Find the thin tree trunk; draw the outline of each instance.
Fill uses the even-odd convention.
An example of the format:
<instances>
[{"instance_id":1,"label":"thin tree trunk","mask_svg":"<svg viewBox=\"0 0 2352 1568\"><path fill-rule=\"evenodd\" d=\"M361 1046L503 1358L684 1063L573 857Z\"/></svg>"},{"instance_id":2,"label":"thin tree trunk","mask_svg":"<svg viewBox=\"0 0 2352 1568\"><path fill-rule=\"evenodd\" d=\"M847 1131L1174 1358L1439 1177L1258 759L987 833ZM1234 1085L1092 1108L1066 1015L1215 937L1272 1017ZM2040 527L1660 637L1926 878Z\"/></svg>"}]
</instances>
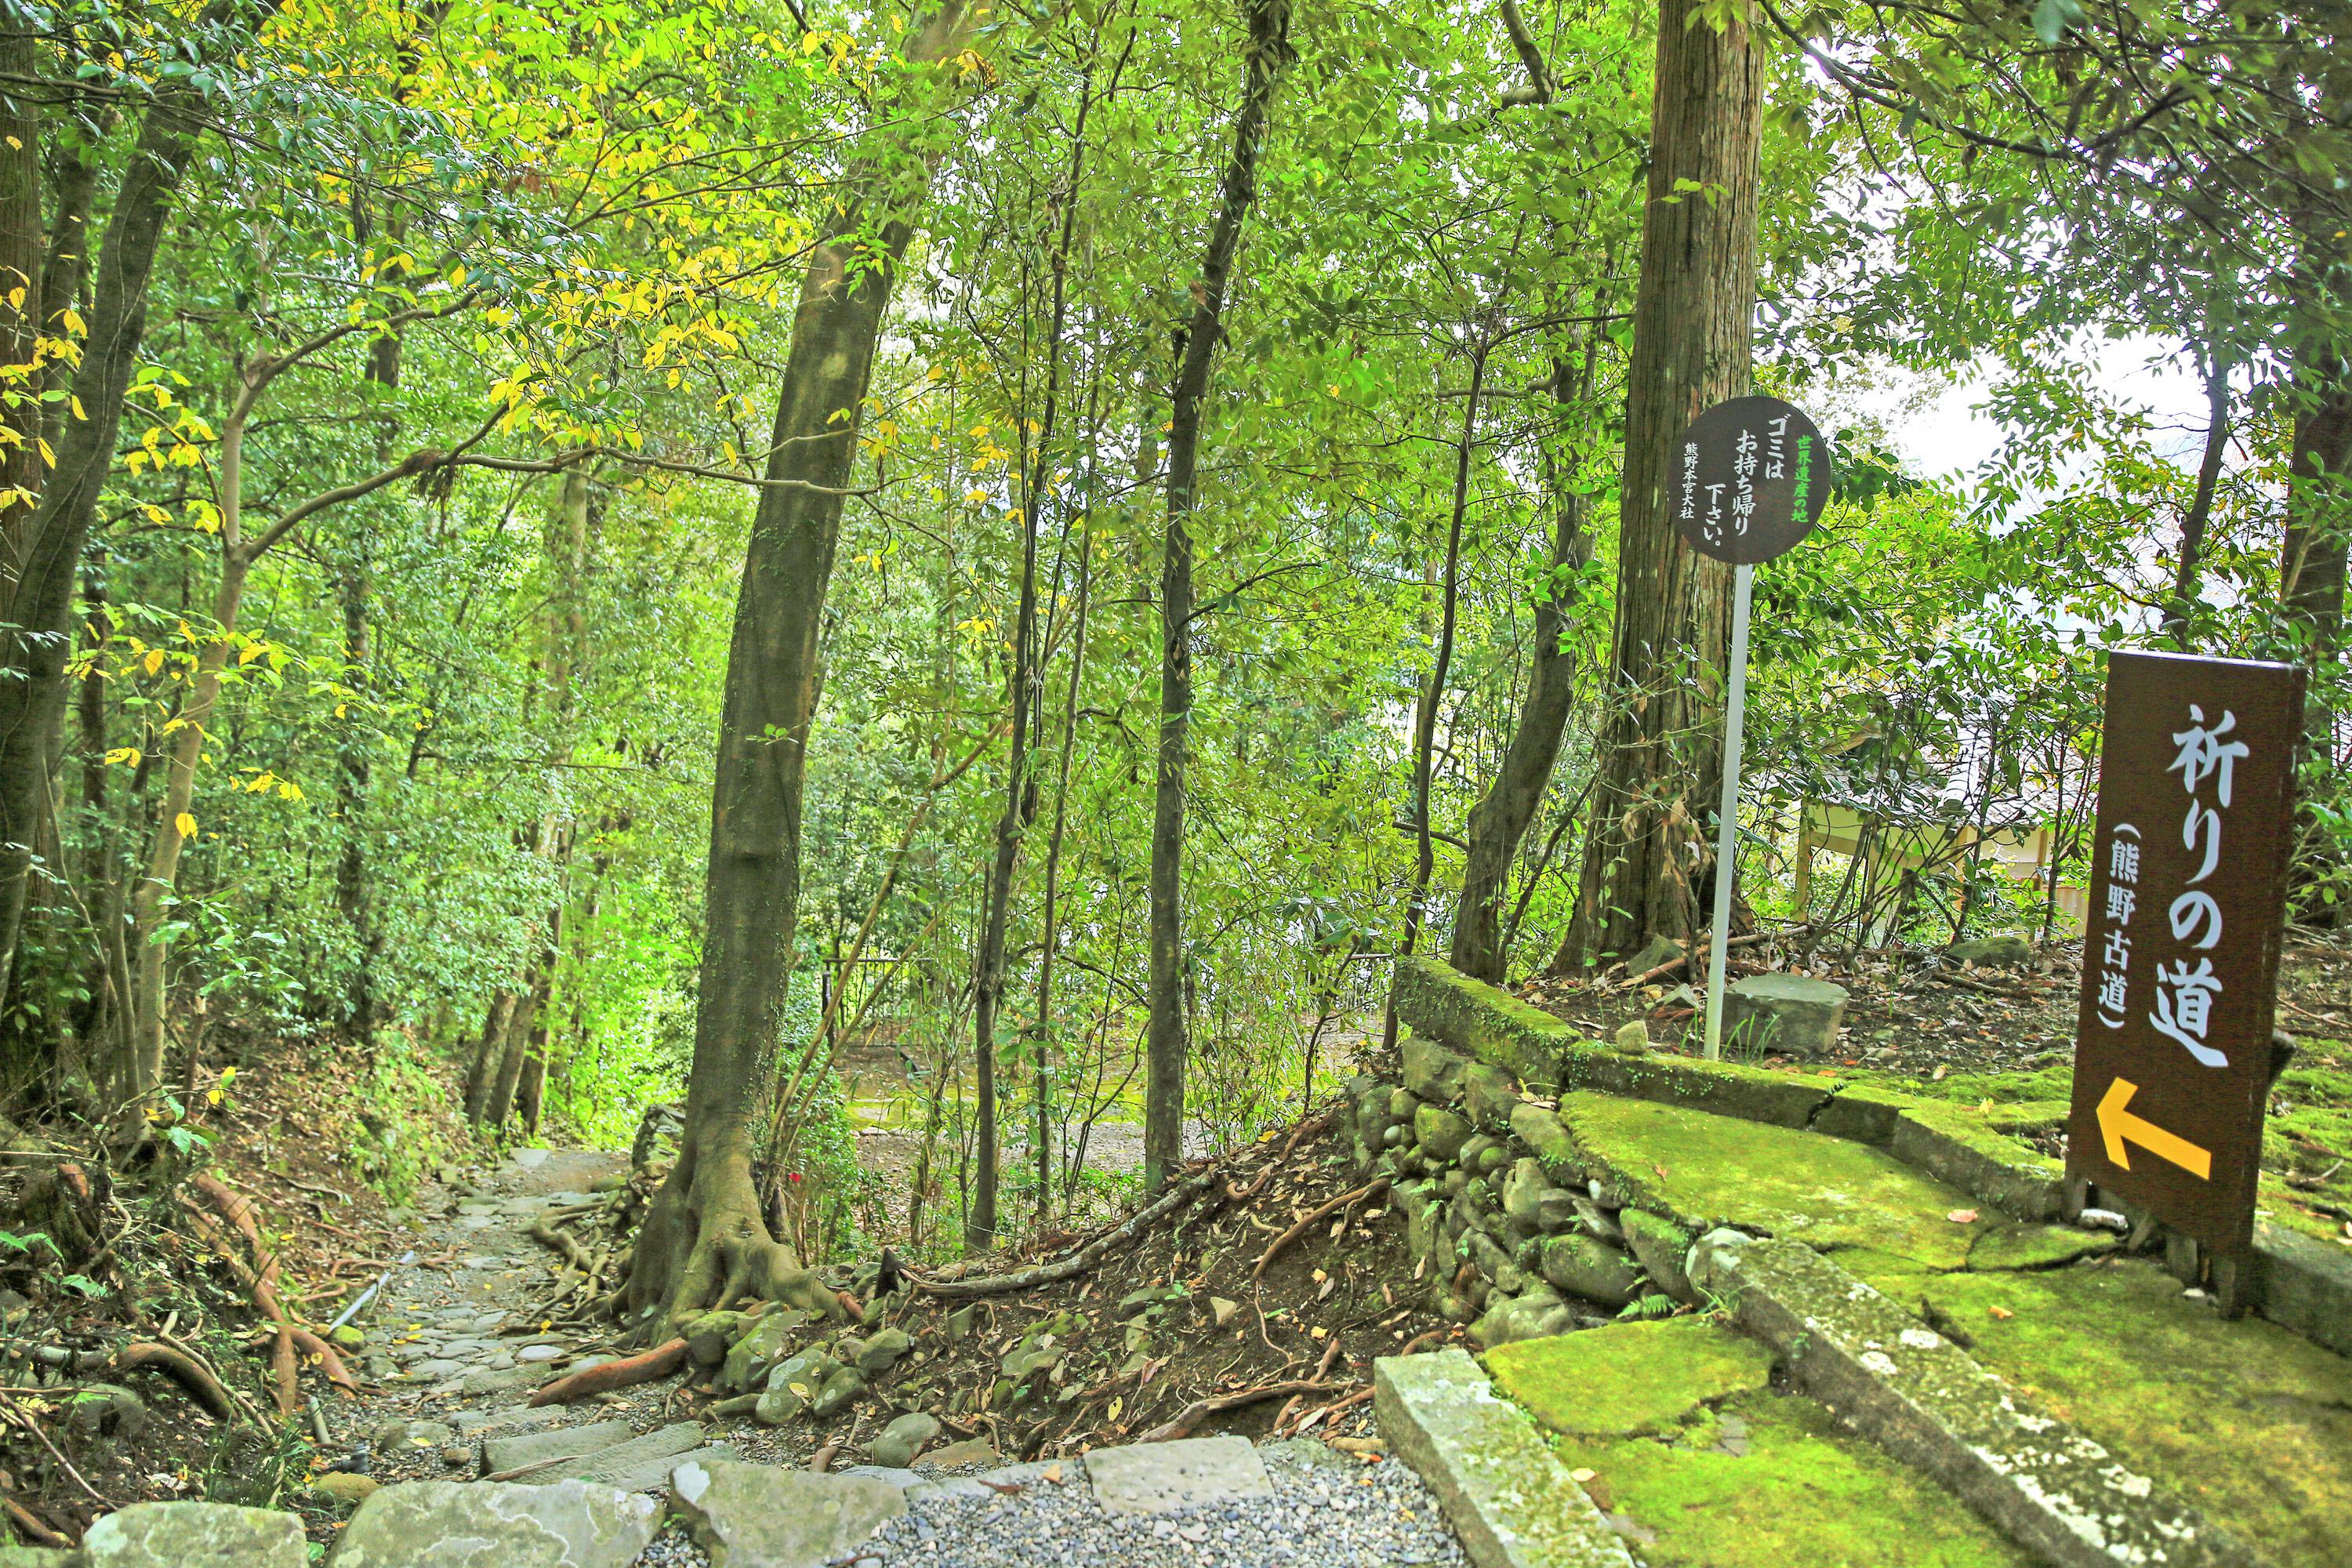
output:
<instances>
[{"instance_id":1,"label":"thin tree trunk","mask_svg":"<svg viewBox=\"0 0 2352 1568\"><path fill-rule=\"evenodd\" d=\"M680 1156L644 1220L622 1305L662 1329L682 1313L741 1295L789 1300L834 1318L839 1304L767 1230L751 1172L758 1089L781 1032L796 921L805 751L818 695L824 608L876 347L897 273L930 181L933 147L875 144L856 158L836 190L841 205L812 255L796 309L763 489L747 552L730 644L715 774L696 1036ZM950 60L964 47L966 15L961 0L946 0L909 31L905 53L911 66L899 101L877 106L876 120L896 136L929 119L913 98L952 74L921 68Z\"/></svg>"},{"instance_id":2,"label":"thin tree trunk","mask_svg":"<svg viewBox=\"0 0 2352 1568\"><path fill-rule=\"evenodd\" d=\"M1054 995L1054 973L1058 938L1057 921L1060 861L1065 835L1075 733L1085 666L1091 579L1092 534L1081 528L1078 542L1078 575L1076 583L1072 658L1068 676L1055 793L1055 805L1045 864L1043 933L1039 969L1036 1023L1038 1047L1035 1064L1035 1148L1038 1184L1036 1216L1042 1228L1049 1213L1052 1171L1050 1146L1051 1106L1050 1029Z\"/></svg>"},{"instance_id":3,"label":"thin tree trunk","mask_svg":"<svg viewBox=\"0 0 2352 1568\"><path fill-rule=\"evenodd\" d=\"M1195 507L1199 447L1206 395L1241 229L1255 195L1258 166L1278 79L1290 59L1288 0L1247 0L1244 92L1200 277L1192 284L1194 309L1185 330L1172 395L1167 454L1166 519L1161 584L1160 713L1150 883L1150 950L1144 1133L1145 1184L1155 1191L1181 1166L1186 1032L1181 900L1187 754L1192 691L1193 545L1190 522Z\"/></svg>"},{"instance_id":4,"label":"thin tree trunk","mask_svg":"<svg viewBox=\"0 0 2352 1568\"><path fill-rule=\"evenodd\" d=\"M2230 362L2216 349L2203 365L2205 388L2209 409L2209 426L2190 506L2183 520L2175 581L2165 616L2164 635L2181 651L2190 650L2193 613L2200 604L2199 582L2210 520L2225 457L2231 427Z\"/></svg>"},{"instance_id":5,"label":"thin tree trunk","mask_svg":"<svg viewBox=\"0 0 2352 1568\"><path fill-rule=\"evenodd\" d=\"M1433 842L1431 818L1436 721L1451 664L1456 630L1461 537L1466 514L1469 476L1475 449L1475 424L1492 341L1482 339L1474 353L1455 456L1452 501L1438 590L1438 630L1433 664L1419 695L1414 723L1412 794L1415 833L1415 865L1407 900L1400 952L1409 957L1415 950L1433 863ZM1382 1052L1394 1050L1399 1029L1393 989L1384 1012Z\"/></svg>"},{"instance_id":6,"label":"thin tree trunk","mask_svg":"<svg viewBox=\"0 0 2352 1568\"><path fill-rule=\"evenodd\" d=\"M1707 852L1706 816L1722 765L1720 710L1727 651L1730 567L1689 550L1678 537L1668 497L1673 442L1690 419L1710 405L1749 390L1764 52L1747 22L1733 15L1720 32L1693 15L1693 1L1667 5L1659 17L1647 206L1629 375L1624 475L1620 501L1618 606L1596 795L1575 914L1553 965L1566 970L1630 954L1654 935L1692 939Z\"/></svg>"},{"instance_id":7,"label":"thin tree trunk","mask_svg":"<svg viewBox=\"0 0 2352 1568\"><path fill-rule=\"evenodd\" d=\"M1557 513L1550 591L1534 606L1532 671L1516 727L1493 784L1467 816L1464 879L1454 923L1448 963L1465 974L1496 983L1503 981L1507 956L1501 911L1513 859L1543 797L1559 751L1574 692L1576 660L1563 641L1576 601L1575 581L1591 557L1591 545L1585 533L1585 500L1573 489L1574 474L1548 461ZM1589 390L1593 351L1588 346L1580 384L1572 391L1565 363L1555 362L1553 377L1563 407Z\"/></svg>"},{"instance_id":8,"label":"thin tree trunk","mask_svg":"<svg viewBox=\"0 0 2352 1568\"><path fill-rule=\"evenodd\" d=\"M2348 545L2352 545L2352 368L2332 345L2306 345L2295 364L2298 395L2281 565L2281 594L2284 616L2302 642L2305 661L2316 671L2343 650ZM2298 845L2292 883L2297 916L2310 923L2338 925L2346 921L2345 905L2327 903L2319 891L2343 867L2331 836L2305 805L2298 808ZM2333 771L2336 717L2322 689L2306 700L2303 745L2305 765Z\"/></svg>"}]
</instances>

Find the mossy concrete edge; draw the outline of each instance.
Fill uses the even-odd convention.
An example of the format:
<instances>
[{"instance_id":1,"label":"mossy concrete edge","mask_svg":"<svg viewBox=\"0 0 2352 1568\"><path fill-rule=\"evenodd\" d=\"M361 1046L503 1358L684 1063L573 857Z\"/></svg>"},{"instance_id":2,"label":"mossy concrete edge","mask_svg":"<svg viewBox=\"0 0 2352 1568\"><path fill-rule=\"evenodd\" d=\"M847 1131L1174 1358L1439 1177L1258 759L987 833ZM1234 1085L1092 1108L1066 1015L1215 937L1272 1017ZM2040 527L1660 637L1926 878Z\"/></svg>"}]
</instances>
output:
<instances>
[{"instance_id":1,"label":"mossy concrete edge","mask_svg":"<svg viewBox=\"0 0 2352 1568\"><path fill-rule=\"evenodd\" d=\"M1376 1425L1386 1443L1431 1486L1475 1568L1634 1568L1627 1550L1523 1412L1494 1389L1486 1374L1465 1352L1451 1348L1427 1354L1378 1358L1374 1364Z\"/></svg>"},{"instance_id":2,"label":"mossy concrete edge","mask_svg":"<svg viewBox=\"0 0 2352 1568\"><path fill-rule=\"evenodd\" d=\"M1393 985L1399 1020L1418 1034L1507 1071L1540 1094L1585 1089L1673 1104L1878 1146L2018 1218L2042 1223L2060 1218L2064 1209L2064 1173L2058 1163L1996 1131L1976 1113L1944 1102L1915 1100L1873 1085L1801 1078L1747 1066L1655 1054L1631 1056L1580 1037L1570 1026L1490 984L1470 978L1433 957L1415 956L1398 961Z\"/></svg>"},{"instance_id":3,"label":"mossy concrete edge","mask_svg":"<svg viewBox=\"0 0 2352 1568\"><path fill-rule=\"evenodd\" d=\"M1800 1243L1757 1238L1721 1229L1701 1238L1693 1252L1693 1277L1702 1289L1728 1304L1738 1323L1781 1354L1799 1385L1899 1458L1937 1478L1978 1513L2024 1548L2063 1568L2110 1568L2161 1563L2171 1568L2265 1568L2267 1560L2126 1467L2103 1445L2056 1418L1832 1261Z\"/></svg>"}]
</instances>

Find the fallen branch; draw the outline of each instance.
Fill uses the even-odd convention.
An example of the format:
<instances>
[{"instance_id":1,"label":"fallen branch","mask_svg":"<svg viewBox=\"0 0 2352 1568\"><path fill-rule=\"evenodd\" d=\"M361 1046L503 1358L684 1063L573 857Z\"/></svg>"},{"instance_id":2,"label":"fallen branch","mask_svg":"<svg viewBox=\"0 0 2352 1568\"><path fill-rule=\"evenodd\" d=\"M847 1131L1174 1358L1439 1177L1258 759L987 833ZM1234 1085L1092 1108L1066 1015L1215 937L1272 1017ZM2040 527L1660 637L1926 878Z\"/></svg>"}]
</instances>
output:
<instances>
[{"instance_id":1,"label":"fallen branch","mask_svg":"<svg viewBox=\"0 0 2352 1568\"><path fill-rule=\"evenodd\" d=\"M1142 1443L1171 1441L1185 1437L1201 1421L1210 1415L1276 1397L1325 1390L1333 1385L1313 1380L1299 1380L1267 1384L1192 1401L1170 1421L1143 1434L1137 1441Z\"/></svg>"},{"instance_id":2,"label":"fallen branch","mask_svg":"<svg viewBox=\"0 0 2352 1568\"><path fill-rule=\"evenodd\" d=\"M1381 1177L1363 1187L1331 1199L1309 1213L1276 1237L1257 1260L1252 1274L1253 1281L1258 1281L1276 1256L1308 1229L1333 1212L1385 1193L1391 1185L1391 1178Z\"/></svg>"},{"instance_id":3,"label":"fallen branch","mask_svg":"<svg viewBox=\"0 0 2352 1568\"><path fill-rule=\"evenodd\" d=\"M1630 989L1656 981L1681 969L1698 954L1694 951L1687 951L1682 954L1622 983L1622 988ZM1785 931L1752 933L1729 939L1726 944L1727 952L1804 934L1811 927L1800 925Z\"/></svg>"},{"instance_id":4,"label":"fallen branch","mask_svg":"<svg viewBox=\"0 0 2352 1568\"><path fill-rule=\"evenodd\" d=\"M549 1383L532 1394L527 1404L533 1407L552 1404L568 1404L589 1395L653 1381L675 1372L688 1358L688 1343L678 1337L642 1353L586 1368Z\"/></svg>"},{"instance_id":5,"label":"fallen branch","mask_svg":"<svg viewBox=\"0 0 2352 1568\"><path fill-rule=\"evenodd\" d=\"M1059 1260L974 1279L936 1280L910 1278L917 1290L945 1300L960 1300L1014 1293L1065 1280L1087 1270L1114 1247L1132 1241L1155 1224L1186 1205L1222 1182L1215 1167L1176 1184L1125 1223Z\"/></svg>"},{"instance_id":6,"label":"fallen branch","mask_svg":"<svg viewBox=\"0 0 2352 1568\"><path fill-rule=\"evenodd\" d=\"M50 1528L13 1498L0 1495L0 1508L4 1508L8 1518L36 1546L68 1551L73 1544L69 1540Z\"/></svg>"}]
</instances>

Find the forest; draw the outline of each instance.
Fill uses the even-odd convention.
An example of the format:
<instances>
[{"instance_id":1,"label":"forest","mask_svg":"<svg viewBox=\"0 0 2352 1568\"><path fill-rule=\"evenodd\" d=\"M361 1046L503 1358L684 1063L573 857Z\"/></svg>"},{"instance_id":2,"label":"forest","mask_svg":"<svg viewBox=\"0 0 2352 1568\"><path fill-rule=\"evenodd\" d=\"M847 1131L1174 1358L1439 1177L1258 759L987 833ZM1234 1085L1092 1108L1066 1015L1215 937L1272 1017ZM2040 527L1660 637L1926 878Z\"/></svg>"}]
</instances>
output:
<instances>
[{"instance_id":1,"label":"forest","mask_svg":"<svg viewBox=\"0 0 2352 1568\"><path fill-rule=\"evenodd\" d=\"M1990 934L2061 949L2080 934L2106 655L2146 648L2284 661L2309 671L2289 912L2320 940L2352 900L2352 700L2341 652L2352 504L2352 60L2340 6L2217 0L1556 0L1384 7L1340 0L6 0L0 52L0 1112L16 1150L70 1145L114 1174L203 1160L241 1068L275 1052L329 1075L357 1111L339 1163L396 1197L464 1138L618 1148L657 1132L677 1145L611 1308L675 1317L742 1297L811 1298L811 1267L897 1251L935 1264L1063 1231L1300 1115L1397 1035L1389 970L1417 952L1496 984L1660 976L1709 923L1731 573L1682 545L1664 500L1666 450L1696 413L1752 390L1809 409L1835 450L1836 489L1819 529L1758 574L1732 931L1827 973ZM23 1204L91 1292L100 1234L37 1168Z\"/></svg>"}]
</instances>

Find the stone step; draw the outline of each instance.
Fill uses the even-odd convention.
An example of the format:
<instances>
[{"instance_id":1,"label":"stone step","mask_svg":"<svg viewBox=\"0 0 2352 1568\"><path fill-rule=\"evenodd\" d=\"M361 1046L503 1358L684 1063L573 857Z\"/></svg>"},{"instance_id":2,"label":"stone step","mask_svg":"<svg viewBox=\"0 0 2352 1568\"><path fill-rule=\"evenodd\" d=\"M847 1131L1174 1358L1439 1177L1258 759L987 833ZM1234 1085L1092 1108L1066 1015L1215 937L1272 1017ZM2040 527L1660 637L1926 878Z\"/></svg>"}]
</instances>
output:
<instances>
[{"instance_id":1,"label":"stone step","mask_svg":"<svg viewBox=\"0 0 2352 1568\"><path fill-rule=\"evenodd\" d=\"M582 1426L553 1428L489 1439L484 1444L480 1469L486 1477L586 1458L634 1440L635 1433L627 1421L613 1420Z\"/></svg>"}]
</instances>

